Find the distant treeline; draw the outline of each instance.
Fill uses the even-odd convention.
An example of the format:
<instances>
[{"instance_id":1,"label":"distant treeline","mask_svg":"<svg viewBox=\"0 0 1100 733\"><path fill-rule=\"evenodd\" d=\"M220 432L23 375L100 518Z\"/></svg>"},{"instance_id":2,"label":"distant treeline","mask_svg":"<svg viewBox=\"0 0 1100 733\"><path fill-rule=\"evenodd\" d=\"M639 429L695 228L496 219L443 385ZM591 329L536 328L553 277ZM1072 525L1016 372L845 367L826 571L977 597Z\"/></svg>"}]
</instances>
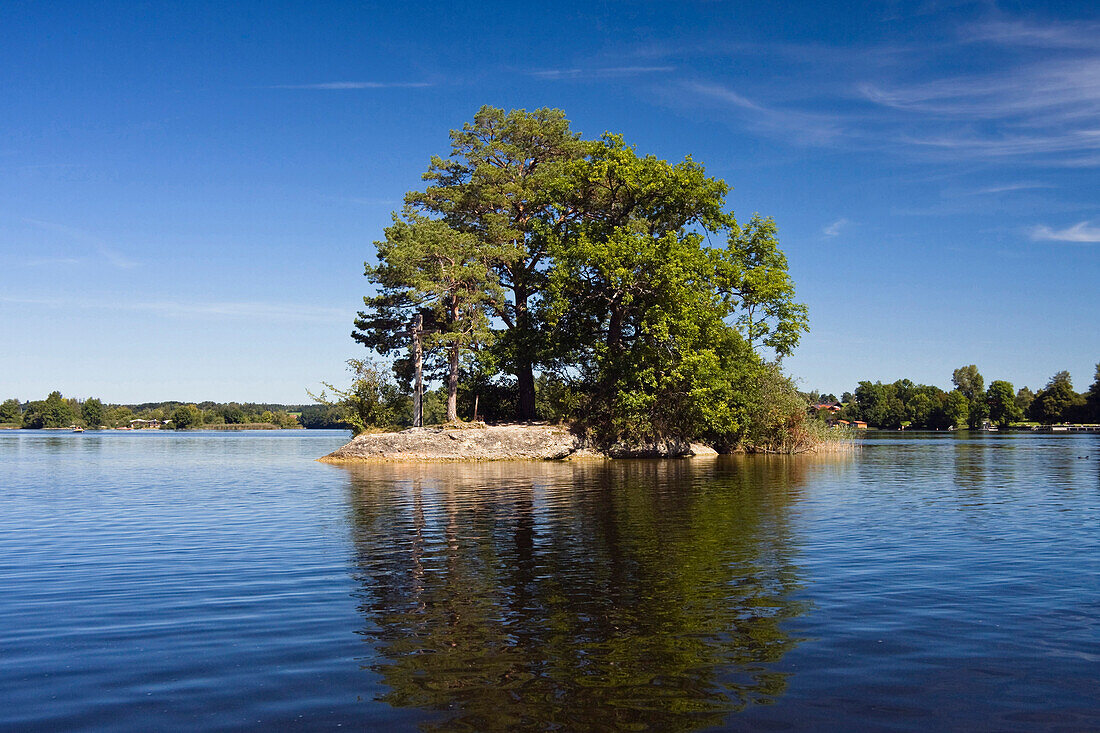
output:
<instances>
[{"instance_id":1,"label":"distant treeline","mask_svg":"<svg viewBox=\"0 0 1100 733\"><path fill-rule=\"evenodd\" d=\"M1095 379L1088 391L1079 393L1074 390L1069 372L1061 371L1052 376L1045 387L1036 392L1025 386L1017 389L1009 381L995 380L986 388L984 379L975 365L961 367L953 372L952 379L955 389L947 391L935 386L916 384L908 379L900 379L892 383L861 381L854 393L844 393L838 401L833 395L807 394L807 398L823 418L834 420L864 421L871 427L893 429L905 427L919 429L977 428L986 422L1003 427L1025 420L1043 424L1100 422L1100 364L1097 363Z\"/></svg>"},{"instance_id":2,"label":"distant treeline","mask_svg":"<svg viewBox=\"0 0 1100 733\"><path fill-rule=\"evenodd\" d=\"M134 420L160 423L174 429L191 429L221 425L269 424L281 428L346 428L332 409L322 405L291 405L272 403L218 403L211 401L188 403L173 401L132 404L108 404L97 398L80 399L63 397L60 391L54 391L43 400L24 401L12 397L0 403L0 426L35 429L77 426L87 429L129 427Z\"/></svg>"}]
</instances>

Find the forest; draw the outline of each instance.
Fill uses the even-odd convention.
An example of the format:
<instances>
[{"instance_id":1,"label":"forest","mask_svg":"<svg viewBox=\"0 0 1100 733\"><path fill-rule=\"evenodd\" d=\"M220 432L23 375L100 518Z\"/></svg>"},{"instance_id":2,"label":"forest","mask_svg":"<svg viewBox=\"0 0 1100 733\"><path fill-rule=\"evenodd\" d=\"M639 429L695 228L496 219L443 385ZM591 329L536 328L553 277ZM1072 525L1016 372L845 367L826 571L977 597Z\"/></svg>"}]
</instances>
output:
<instances>
[{"instance_id":1,"label":"forest","mask_svg":"<svg viewBox=\"0 0 1100 733\"><path fill-rule=\"evenodd\" d=\"M196 429L204 426L261 425L282 428L319 427L347 427L341 422L327 417L325 409L316 405L288 405L205 401L197 404L173 401L135 404L107 404L98 398L77 399L64 397L61 392L54 390L45 399L23 402L16 398L9 398L0 403L0 428L50 429L76 427L88 429L129 427L133 420L162 423L173 429Z\"/></svg>"},{"instance_id":2,"label":"forest","mask_svg":"<svg viewBox=\"0 0 1100 733\"><path fill-rule=\"evenodd\" d=\"M975 364L954 369L952 376L953 390L947 391L935 386L917 384L906 378L890 383L860 381L854 393L844 393L838 401L833 395L822 396L815 392L806 395L807 401L816 407L820 417L832 420L865 421L870 427L888 429L904 428L942 430L952 428L977 428L986 423L1003 428L1016 424L1100 423L1100 364L1096 365L1095 379L1089 389L1081 393L1075 392L1069 371L1058 371L1037 393L1025 386L1017 389L1007 380L993 380L986 388L984 378ZM842 409L838 412L828 408L838 404Z\"/></svg>"}]
</instances>

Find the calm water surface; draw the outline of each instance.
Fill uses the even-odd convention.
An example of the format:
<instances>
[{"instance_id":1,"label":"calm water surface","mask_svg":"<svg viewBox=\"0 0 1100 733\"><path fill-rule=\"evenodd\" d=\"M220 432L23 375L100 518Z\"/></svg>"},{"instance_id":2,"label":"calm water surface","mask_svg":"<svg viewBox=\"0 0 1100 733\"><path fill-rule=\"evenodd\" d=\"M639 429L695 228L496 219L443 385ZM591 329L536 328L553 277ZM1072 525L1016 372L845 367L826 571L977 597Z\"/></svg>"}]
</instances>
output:
<instances>
[{"instance_id":1,"label":"calm water surface","mask_svg":"<svg viewBox=\"0 0 1100 733\"><path fill-rule=\"evenodd\" d=\"M0 431L0 729L100 730L382 727L398 730L1100 730L1100 435L872 436L857 455L828 458L736 457L674 461L338 467L312 461L346 441L346 433L318 431L202 434Z\"/></svg>"}]
</instances>

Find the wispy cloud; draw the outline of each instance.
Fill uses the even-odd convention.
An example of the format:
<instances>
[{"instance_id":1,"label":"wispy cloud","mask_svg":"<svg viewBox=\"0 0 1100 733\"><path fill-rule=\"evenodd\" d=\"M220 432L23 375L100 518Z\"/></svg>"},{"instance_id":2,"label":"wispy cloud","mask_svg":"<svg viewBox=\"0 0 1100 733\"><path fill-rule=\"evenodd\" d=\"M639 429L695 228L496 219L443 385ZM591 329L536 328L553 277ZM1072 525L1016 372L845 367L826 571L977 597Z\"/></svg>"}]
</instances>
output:
<instances>
[{"instance_id":1,"label":"wispy cloud","mask_svg":"<svg viewBox=\"0 0 1100 733\"><path fill-rule=\"evenodd\" d=\"M354 90L377 89L421 88L433 86L430 82L389 82L367 81L338 81L334 82L327 82L304 84L273 85L266 88L273 89L314 90Z\"/></svg>"},{"instance_id":2,"label":"wispy cloud","mask_svg":"<svg viewBox=\"0 0 1100 733\"><path fill-rule=\"evenodd\" d=\"M971 194L993 194L1029 190L1056 188L1050 184L1034 182L1018 182L988 186L969 192Z\"/></svg>"},{"instance_id":3,"label":"wispy cloud","mask_svg":"<svg viewBox=\"0 0 1100 733\"><path fill-rule=\"evenodd\" d=\"M823 228L822 233L827 237L835 237L839 235L843 229L849 225L850 221L845 218L840 218Z\"/></svg>"},{"instance_id":4,"label":"wispy cloud","mask_svg":"<svg viewBox=\"0 0 1100 733\"><path fill-rule=\"evenodd\" d=\"M835 118L827 115L765 105L746 96L726 85L709 82L695 82L683 83L684 89L700 100L736 111L743 116L747 124L763 131L788 135L794 134L798 141L814 144L827 144L833 142L840 134Z\"/></svg>"},{"instance_id":5,"label":"wispy cloud","mask_svg":"<svg viewBox=\"0 0 1100 733\"><path fill-rule=\"evenodd\" d=\"M905 81L866 80L856 85L858 93L875 107L896 113L896 118L885 120L899 130L898 143L957 155L1038 158L1068 166L1079 165L1100 150L1100 43L1100 24L1046 25L1016 21L987 23L968 27L952 51L962 53L975 42L993 46L997 62L978 72ZM1028 53L1028 47L1042 49Z\"/></svg>"},{"instance_id":6,"label":"wispy cloud","mask_svg":"<svg viewBox=\"0 0 1100 733\"><path fill-rule=\"evenodd\" d=\"M1100 24L1083 22L1065 23L1039 23L1000 19L971 24L964 27L960 33L960 41L972 43L991 43L1059 49L1074 48L1096 49L1097 38L1100 37Z\"/></svg>"},{"instance_id":7,"label":"wispy cloud","mask_svg":"<svg viewBox=\"0 0 1100 733\"><path fill-rule=\"evenodd\" d=\"M78 308L82 310L98 310L118 312L138 312L176 319L246 319L251 321L280 322L328 323L346 318L347 311L343 309L312 305L255 301L187 301L175 300L131 301L124 299L89 299L43 298L0 296L0 302L54 308Z\"/></svg>"},{"instance_id":8,"label":"wispy cloud","mask_svg":"<svg viewBox=\"0 0 1100 733\"><path fill-rule=\"evenodd\" d=\"M41 229L58 234L88 250L96 252L102 260L114 267L121 269L131 269L141 264L106 244L101 238L81 229L58 223L27 218L23 218L25 222ZM75 258L60 258L62 262L54 261L54 264L75 264L83 260ZM39 264L47 264L49 260L41 260Z\"/></svg>"},{"instance_id":9,"label":"wispy cloud","mask_svg":"<svg viewBox=\"0 0 1100 733\"><path fill-rule=\"evenodd\" d=\"M1063 229L1057 230L1045 225L1035 226L1031 231L1031 238L1035 240L1062 241L1076 243L1100 243L1100 226L1093 226L1089 221L1083 221Z\"/></svg>"},{"instance_id":10,"label":"wispy cloud","mask_svg":"<svg viewBox=\"0 0 1100 733\"><path fill-rule=\"evenodd\" d=\"M632 57L652 63L675 61L682 70L701 69L692 81L669 80L660 91L676 106L725 107L730 122L778 139L825 147L887 151L930 160L988 160L994 157L1067 167L1091 167L1100 164L1100 42L1100 23L1041 23L998 16L989 22L962 25L935 40L886 43L876 46L823 46L819 44L751 43L705 40L698 44L646 43ZM770 70L766 75L746 72L761 66Z\"/></svg>"},{"instance_id":11,"label":"wispy cloud","mask_svg":"<svg viewBox=\"0 0 1100 733\"><path fill-rule=\"evenodd\" d=\"M129 258L115 250L104 246L99 246L95 249L103 259L116 268L125 269L135 268L139 263L135 260Z\"/></svg>"},{"instance_id":12,"label":"wispy cloud","mask_svg":"<svg viewBox=\"0 0 1100 733\"><path fill-rule=\"evenodd\" d=\"M652 74L668 73L676 70L677 66L618 66L612 67L547 69L529 72L531 76L552 80L565 79L597 79Z\"/></svg>"}]
</instances>

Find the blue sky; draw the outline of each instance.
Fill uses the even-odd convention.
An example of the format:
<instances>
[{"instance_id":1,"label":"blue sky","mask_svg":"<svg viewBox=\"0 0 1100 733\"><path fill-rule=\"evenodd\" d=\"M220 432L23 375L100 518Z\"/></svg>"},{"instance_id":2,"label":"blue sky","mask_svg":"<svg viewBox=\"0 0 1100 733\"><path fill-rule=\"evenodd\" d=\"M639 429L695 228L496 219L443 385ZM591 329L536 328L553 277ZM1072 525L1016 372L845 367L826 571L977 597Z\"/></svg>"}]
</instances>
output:
<instances>
[{"instance_id":1,"label":"blue sky","mask_svg":"<svg viewBox=\"0 0 1100 733\"><path fill-rule=\"evenodd\" d=\"M948 387L953 368L975 362L986 377L1039 388L1057 371L1068 368L1079 391L1090 384L1100 352L1100 13L1095 3L823 3L633 2L523 3L4 3L0 14L0 398L40 399L51 390L116 402L174 399L303 402L321 380L344 381L343 360L365 354L348 336L367 284L361 268L405 191L418 186L430 155L447 153L447 131L469 120L482 103L508 108L560 107L584 136L619 131L642 152L677 160L689 154L734 186L728 202L740 218L758 211L776 218L800 299L809 305L812 330L785 366L804 388L842 393L863 380L906 378Z\"/></svg>"}]
</instances>

